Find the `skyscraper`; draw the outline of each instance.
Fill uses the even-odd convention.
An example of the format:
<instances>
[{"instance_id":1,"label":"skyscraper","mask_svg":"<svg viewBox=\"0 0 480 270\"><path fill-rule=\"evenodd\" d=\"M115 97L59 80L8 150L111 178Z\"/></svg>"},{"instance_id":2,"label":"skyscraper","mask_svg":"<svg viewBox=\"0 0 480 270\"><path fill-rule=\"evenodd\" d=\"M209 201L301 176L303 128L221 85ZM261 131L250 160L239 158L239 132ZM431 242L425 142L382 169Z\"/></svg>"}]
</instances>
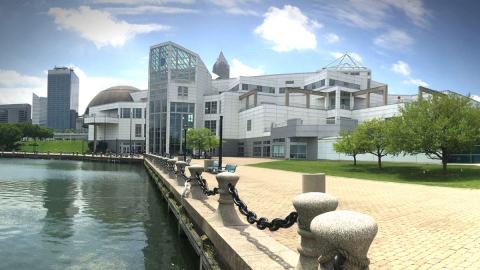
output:
<instances>
[{"instance_id":1,"label":"skyscraper","mask_svg":"<svg viewBox=\"0 0 480 270\"><path fill-rule=\"evenodd\" d=\"M229 65L226 59L223 54L221 51L213 67L213 73L219 76L218 80L219 79L228 79L230 70Z\"/></svg>"},{"instance_id":2,"label":"skyscraper","mask_svg":"<svg viewBox=\"0 0 480 270\"><path fill-rule=\"evenodd\" d=\"M76 119L78 115L79 87L79 80L73 69L65 67L56 67L53 69L48 71L48 90L47 113L47 126L57 131L63 131L67 129L75 128L76 124Z\"/></svg>"},{"instance_id":3,"label":"skyscraper","mask_svg":"<svg viewBox=\"0 0 480 270\"><path fill-rule=\"evenodd\" d=\"M42 126L47 126L47 97L40 97L33 93L32 102L32 124L36 124Z\"/></svg>"}]
</instances>

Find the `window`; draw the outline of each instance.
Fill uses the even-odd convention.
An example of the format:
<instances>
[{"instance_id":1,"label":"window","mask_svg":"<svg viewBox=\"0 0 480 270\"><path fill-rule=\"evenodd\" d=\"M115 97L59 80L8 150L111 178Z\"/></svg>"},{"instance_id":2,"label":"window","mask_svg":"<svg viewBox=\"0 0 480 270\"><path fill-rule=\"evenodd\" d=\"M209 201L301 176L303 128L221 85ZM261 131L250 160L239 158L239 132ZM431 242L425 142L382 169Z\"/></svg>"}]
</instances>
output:
<instances>
[{"instance_id":1,"label":"window","mask_svg":"<svg viewBox=\"0 0 480 270\"><path fill-rule=\"evenodd\" d=\"M284 143L285 142L285 138L275 138L277 139L273 139L273 143Z\"/></svg>"},{"instance_id":2,"label":"window","mask_svg":"<svg viewBox=\"0 0 480 270\"><path fill-rule=\"evenodd\" d=\"M272 148L272 157L275 158L285 158L285 149L284 145L273 145Z\"/></svg>"},{"instance_id":3,"label":"window","mask_svg":"<svg viewBox=\"0 0 480 270\"><path fill-rule=\"evenodd\" d=\"M360 85L358 84L351 83L338 80L330 79L329 80L329 86L342 86L348 88L356 89L360 89Z\"/></svg>"},{"instance_id":4,"label":"window","mask_svg":"<svg viewBox=\"0 0 480 270\"><path fill-rule=\"evenodd\" d=\"M325 87L325 79L322 79L322 80L314 82L315 83L311 83L305 86L304 85L304 89L311 90L323 87L324 85Z\"/></svg>"},{"instance_id":5,"label":"window","mask_svg":"<svg viewBox=\"0 0 480 270\"><path fill-rule=\"evenodd\" d=\"M188 87L182 86L178 86L178 96L181 97L188 97Z\"/></svg>"},{"instance_id":6,"label":"window","mask_svg":"<svg viewBox=\"0 0 480 270\"><path fill-rule=\"evenodd\" d=\"M205 105L205 114L216 114L217 112L217 101L212 101L210 102L206 102Z\"/></svg>"},{"instance_id":7,"label":"window","mask_svg":"<svg viewBox=\"0 0 480 270\"><path fill-rule=\"evenodd\" d=\"M135 137L142 137L142 124L135 124Z\"/></svg>"},{"instance_id":8,"label":"window","mask_svg":"<svg viewBox=\"0 0 480 270\"><path fill-rule=\"evenodd\" d=\"M251 120L247 120L247 131L251 131Z\"/></svg>"},{"instance_id":9,"label":"window","mask_svg":"<svg viewBox=\"0 0 480 270\"><path fill-rule=\"evenodd\" d=\"M261 141L257 141L253 143L253 156L259 157L262 156L262 143Z\"/></svg>"},{"instance_id":10,"label":"window","mask_svg":"<svg viewBox=\"0 0 480 270\"><path fill-rule=\"evenodd\" d=\"M140 108L133 108L133 118L142 118L142 109Z\"/></svg>"},{"instance_id":11,"label":"window","mask_svg":"<svg viewBox=\"0 0 480 270\"><path fill-rule=\"evenodd\" d=\"M297 144L293 145L290 145L290 158L293 159L306 159L306 152L307 154L306 144Z\"/></svg>"},{"instance_id":12,"label":"window","mask_svg":"<svg viewBox=\"0 0 480 270\"><path fill-rule=\"evenodd\" d=\"M121 118L130 118L130 114L131 110L130 108L121 108Z\"/></svg>"},{"instance_id":13,"label":"window","mask_svg":"<svg viewBox=\"0 0 480 270\"><path fill-rule=\"evenodd\" d=\"M285 93L285 89L287 88L283 87L280 87L279 90L280 95L281 94Z\"/></svg>"},{"instance_id":14,"label":"window","mask_svg":"<svg viewBox=\"0 0 480 270\"><path fill-rule=\"evenodd\" d=\"M285 81L285 84L294 84L294 81L292 80L287 80L289 81Z\"/></svg>"},{"instance_id":15,"label":"window","mask_svg":"<svg viewBox=\"0 0 480 270\"><path fill-rule=\"evenodd\" d=\"M248 84L242 84L242 90L248 90Z\"/></svg>"},{"instance_id":16,"label":"window","mask_svg":"<svg viewBox=\"0 0 480 270\"><path fill-rule=\"evenodd\" d=\"M204 123L205 128L209 129L215 136L216 134L216 125L217 121L215 120L206 120Z\"/></svg>"}]
</instances>

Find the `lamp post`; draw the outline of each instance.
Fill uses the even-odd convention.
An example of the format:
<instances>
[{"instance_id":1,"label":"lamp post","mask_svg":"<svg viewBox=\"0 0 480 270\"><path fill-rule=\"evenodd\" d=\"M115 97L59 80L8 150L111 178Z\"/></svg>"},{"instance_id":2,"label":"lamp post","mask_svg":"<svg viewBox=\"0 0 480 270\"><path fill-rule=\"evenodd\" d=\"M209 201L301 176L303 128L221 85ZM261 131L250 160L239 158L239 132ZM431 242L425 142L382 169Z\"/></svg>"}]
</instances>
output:
<instances>
[{"instance_id":1,"label":"lamp post","mask_svg":"<svg viewBox=\"0 0 480 270\"><path fill-rule=\"evenodd\" d=\"M222 167L223 149L222 144L223 146L223 116L220 116L219 125L219 164L219 169L223 168Z\"/></svg>"},{"instance_id":2,"label":"lamp post","mask_svg":"<svg viewBox=\"0 0 480 270\"><path fill-rule=\"evenodd\" d=\"M183 150L184 156L184 161L186 161L186 157L187 145L187 132L188 128L185 124L184 129L184 146Z\"/></svg>"}]
</instances>

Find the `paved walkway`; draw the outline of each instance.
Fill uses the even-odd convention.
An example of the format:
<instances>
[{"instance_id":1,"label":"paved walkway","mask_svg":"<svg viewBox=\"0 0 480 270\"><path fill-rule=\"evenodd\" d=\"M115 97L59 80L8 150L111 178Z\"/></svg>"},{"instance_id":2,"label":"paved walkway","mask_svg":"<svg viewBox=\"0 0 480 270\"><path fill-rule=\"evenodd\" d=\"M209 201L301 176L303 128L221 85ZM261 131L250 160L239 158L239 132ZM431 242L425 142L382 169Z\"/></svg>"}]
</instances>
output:
<instances>
[{"instance_id":1,"label":"paved walkway","mask_svg":"<svg viewBox=\"0 0 480 270\"><path fill-rule=\"evenodd\" d=\"M327 176L327 192L337 197L339 201L339 209L352 210L368 214L375 218L379 226L379 231L370 249L371 269L480 269L480 190L450 188L382 182ZM271 218L284 216L294 210L291 202L295 196L301 192L301 173L251 167L244 165L266 161L266 159L242 158L225 158L224 163L229 162L238 164L237 173L241 176L237 186L240 196L257 215ZM291 249L296 250L299 240L295 227L267 234ZM204 173L211 186L215 186L214 174ZM194 160L193 163L203 164L201 160Z\"/></svg>"}]
</instances>

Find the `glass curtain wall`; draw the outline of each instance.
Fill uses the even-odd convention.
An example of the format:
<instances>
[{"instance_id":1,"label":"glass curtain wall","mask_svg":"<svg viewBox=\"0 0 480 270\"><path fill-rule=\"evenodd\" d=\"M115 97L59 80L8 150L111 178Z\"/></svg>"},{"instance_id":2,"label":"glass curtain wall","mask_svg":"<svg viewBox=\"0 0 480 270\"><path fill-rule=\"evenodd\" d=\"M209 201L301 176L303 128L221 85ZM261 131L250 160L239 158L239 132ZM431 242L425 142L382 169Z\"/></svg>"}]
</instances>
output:
<instances>
[{"instance_id":1,"label":"glass curtain wall","mask_svg":"<svg viewBox=\"0 0 480 270\"><path fill-rule=\"evenodd\" d=\"M182 148L181 141L183 137L183 130L184 126L193 127L194 111L194 103L171 102L167 99L168 95L169 83L178 83L194 85L196 78L197 57L194 55L172 44L166 44L162 46L152 48L150 52L149 75L150 75L149 86L149 152L161 155L165 153L175 154L181 152ZM171 116L169 129L167 127L167 118ZM167 135L169 139L170 146L167 146ZM170 91L179 91L176 87ZM170 111L166 108L170 102Z\"/></svg>"}]
</instances>

